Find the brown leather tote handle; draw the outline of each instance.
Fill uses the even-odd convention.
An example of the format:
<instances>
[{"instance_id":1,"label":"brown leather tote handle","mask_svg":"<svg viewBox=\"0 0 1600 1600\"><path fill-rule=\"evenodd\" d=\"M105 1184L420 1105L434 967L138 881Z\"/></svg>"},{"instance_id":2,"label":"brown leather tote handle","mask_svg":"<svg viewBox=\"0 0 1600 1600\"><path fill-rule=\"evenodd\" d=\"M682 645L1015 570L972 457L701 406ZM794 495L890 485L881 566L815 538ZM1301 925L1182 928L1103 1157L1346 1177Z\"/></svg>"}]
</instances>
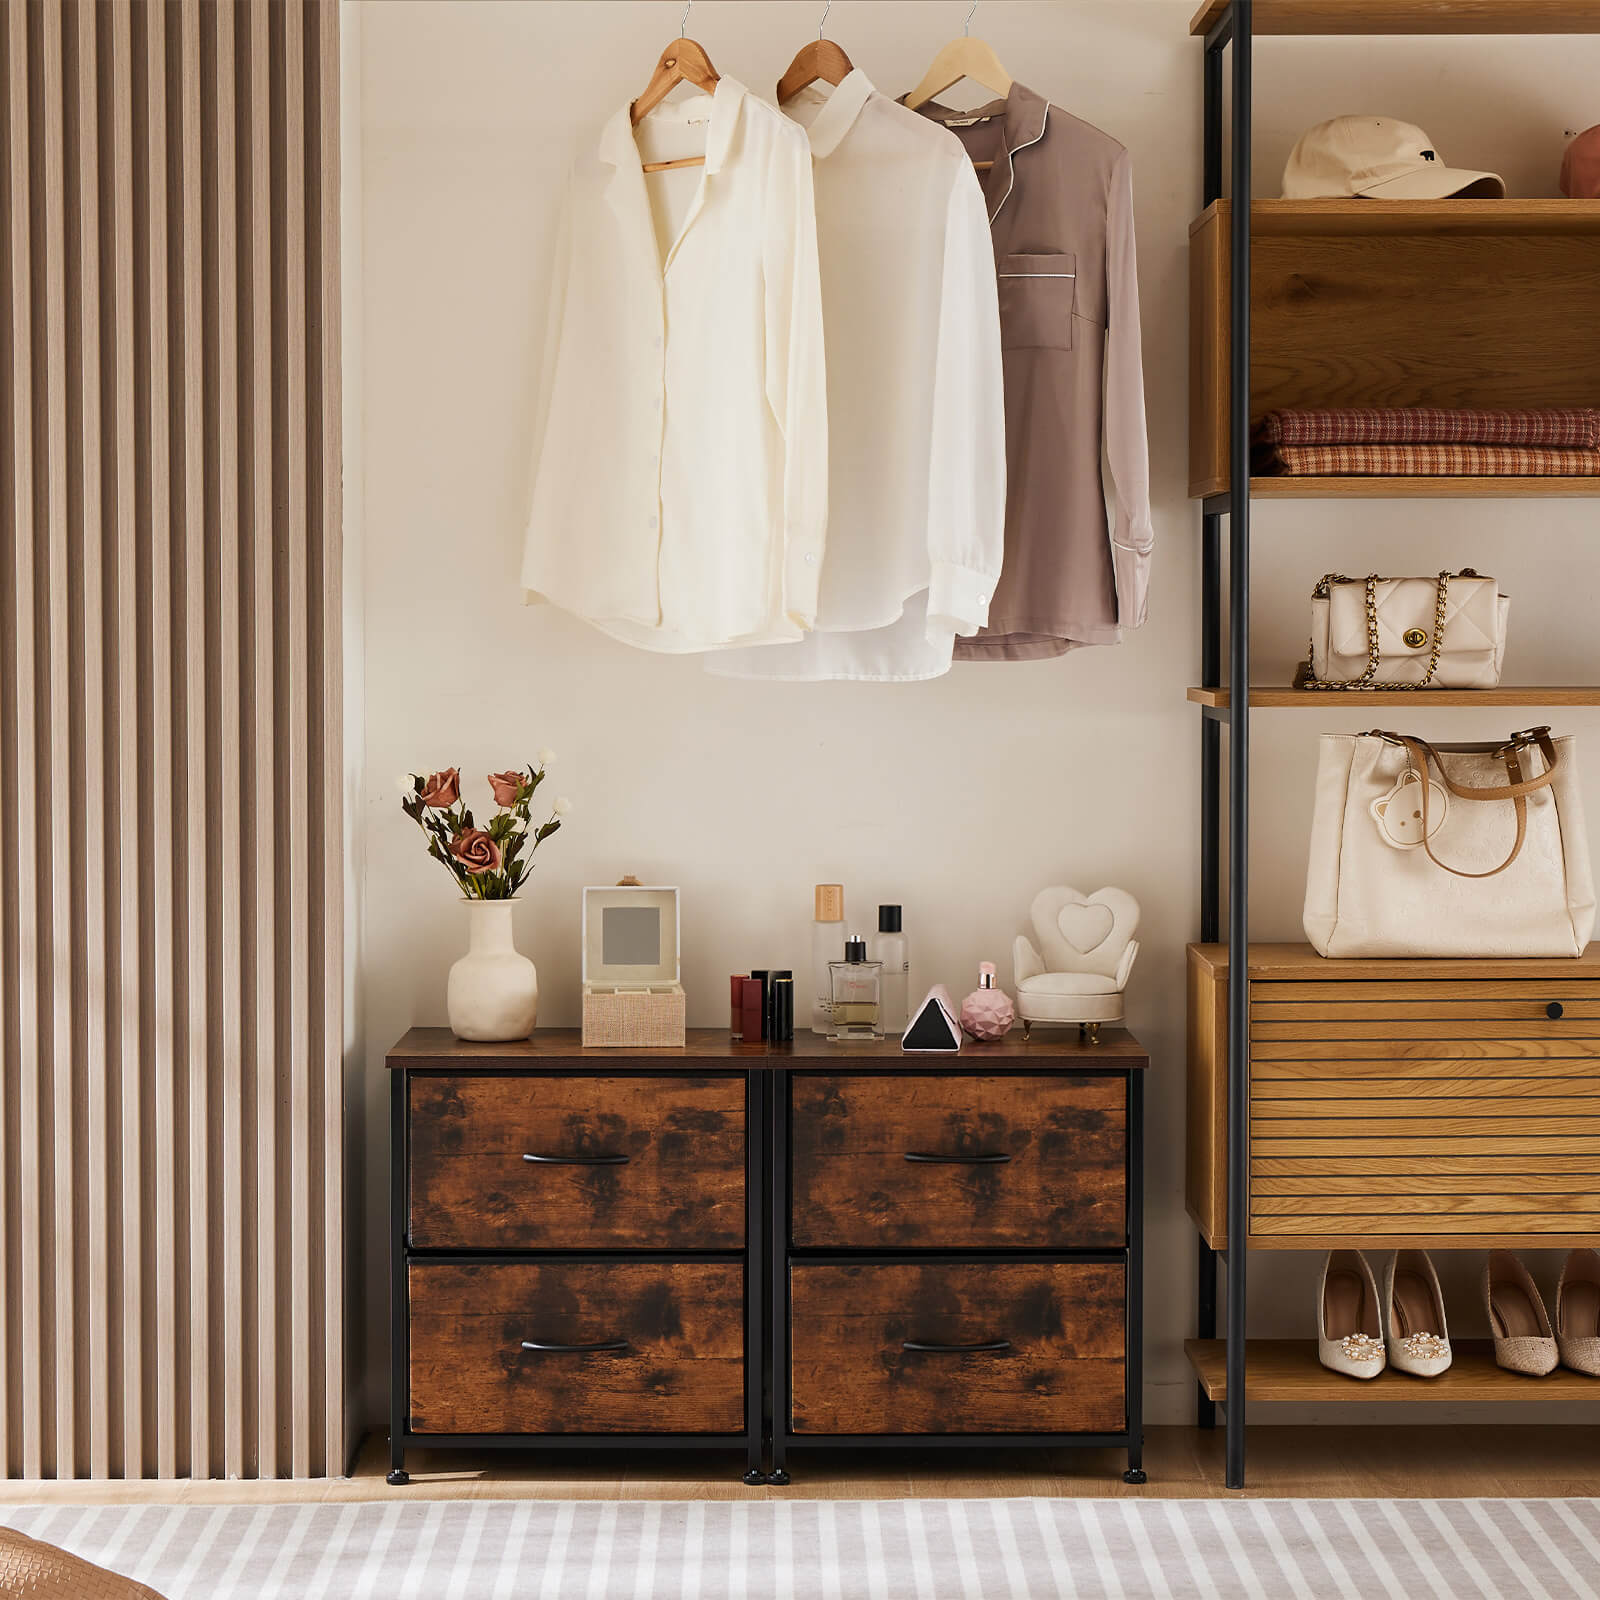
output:
<instances>
[{"instance_id":1,"label":"brown leather tote handle","mask_svg":"<svg viewBox=\"0 0 1600 1600\"><path fill-rule=\"evenodd\" d=\"M1398 736L1421 776L1422 841L1427 857L1443 870L1461 878L1482 879L1497 875L1508 869L1518 857L1527 837L1527 794L1549 787L1555 776L1556 754L1547 729L1540 729L1531 736L1546 756L1546 770L1535 779L1524 779L1515 740L1501 751L1509 779L1507 786L1471 787L1456 784L1447 774L1436 750L1427 742L1411 736ZM1516 819L1516 836L1510 852L1501 865L1484 872L1467 872L1444 863L1434 852L1431 844L1429 762L1430 757L1450 794L1473 802L1511 801Z\"/></svg>"}]
</instances>

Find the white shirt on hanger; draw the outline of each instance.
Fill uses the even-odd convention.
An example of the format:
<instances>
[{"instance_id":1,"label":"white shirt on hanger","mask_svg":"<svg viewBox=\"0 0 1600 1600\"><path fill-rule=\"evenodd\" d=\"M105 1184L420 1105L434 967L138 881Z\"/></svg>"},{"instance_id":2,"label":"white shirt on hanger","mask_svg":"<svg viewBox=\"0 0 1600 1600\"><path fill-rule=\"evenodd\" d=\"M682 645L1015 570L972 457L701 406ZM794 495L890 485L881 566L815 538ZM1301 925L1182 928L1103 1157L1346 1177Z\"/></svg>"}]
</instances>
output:
<instances>
[{"instance_id":1,"label":"white shirt on hanger","mask_svg":"<svg viewBox=\"0 0 1600 1600\"><path fill-rule=\"evenodd\" d=\"M726 76L713 93L660 104L634 128L626 105L607 122L596 150L578 157L569 180L553 278L534 431L534 484L521 574L528 600L546 598L628 643L655 651L684 652L799 639L814 620L826 530L827 484L826 394L810 149L802 130ZM645 175L642 161L699 154L706 164Z\"/></svg>"},{"instance_id":2,"label":"white shirt on hanger","mask_svg":"<svg viewBox=\"0 0 1600 1600\"><path fill-rule=\"evenodd\" d=\"M931 678L950 670L954 635L975 633L985 622L1002 563L1006 490L1003 386L997 289L990 229L979 182L959 139L879 93L858 68L832 90L814 83L788 103L788 114L807 126L813 158L827 362L830 443L829 532L815 632L778 650L723 652L706 663L718 675L805 680L839 678L897 681Z\"/></svg>"}]
</instances>

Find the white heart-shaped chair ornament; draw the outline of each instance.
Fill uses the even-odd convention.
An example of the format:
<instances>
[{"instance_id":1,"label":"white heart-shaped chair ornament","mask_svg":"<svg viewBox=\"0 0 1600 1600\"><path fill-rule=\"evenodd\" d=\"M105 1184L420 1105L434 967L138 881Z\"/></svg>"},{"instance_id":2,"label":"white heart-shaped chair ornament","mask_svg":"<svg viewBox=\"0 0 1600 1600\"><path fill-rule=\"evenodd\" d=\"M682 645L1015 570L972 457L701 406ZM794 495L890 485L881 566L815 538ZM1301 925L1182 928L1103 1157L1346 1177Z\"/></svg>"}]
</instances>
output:
<instances>
[{"instance_id":1,"label":"white heart-shaped chair ornament","mask_svg":"<svg viewBox=\"0 0 1600 1600\"><path fill-rule=\"evenodd\" d=\"M1030 915L1038 945L1022 934L1014 944L1014 983L1025 1039L1033 1023L1077 1026L1097 1044L1099 1026L1123 1020L1123 992L1138 953L1139 904L1129 892L1105 887L1088 896L1066 885L1042 889L1033 902Z\"/></svg>"}]
</instances>

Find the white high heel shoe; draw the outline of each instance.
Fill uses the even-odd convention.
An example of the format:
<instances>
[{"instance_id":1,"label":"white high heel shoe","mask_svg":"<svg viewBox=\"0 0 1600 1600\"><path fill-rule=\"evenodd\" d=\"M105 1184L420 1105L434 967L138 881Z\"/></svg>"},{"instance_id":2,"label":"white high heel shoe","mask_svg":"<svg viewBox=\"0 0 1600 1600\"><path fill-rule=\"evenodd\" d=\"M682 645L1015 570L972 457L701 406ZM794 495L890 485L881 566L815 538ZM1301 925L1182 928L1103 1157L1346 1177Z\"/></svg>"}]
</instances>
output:
<instances>
[{"instance_id":1,"label":"white high heel shoe","mask_svg":"<svg viewBox=\"0 0 1600 1600\"><path fill-rule=\"evenodd\" d=\"M1442 1293L1436 1272L1427 1251L1412 1249L1395 1251L1385 1268L1383 1290L1384 1317L1388 1363L1400 1371L1419 1377L1435 1377L1449 1368L1452 1358Z\"/></svg>"},{"instance_id":2,"label":"white high heel shoe","mask_svg":"<svg viewBox=\"0 0 1600 1600\"><path fill-rule=\"evenodd\" d=\"M1319 1360L1329 1369L1357 1379L1371 1379L1384 1370L1385 1351L1377 1286L1370 1266L1362 1252L1347 1249L1330 1251L1325 1259L1319 1294Z\"/></svg>"}]
</instances>

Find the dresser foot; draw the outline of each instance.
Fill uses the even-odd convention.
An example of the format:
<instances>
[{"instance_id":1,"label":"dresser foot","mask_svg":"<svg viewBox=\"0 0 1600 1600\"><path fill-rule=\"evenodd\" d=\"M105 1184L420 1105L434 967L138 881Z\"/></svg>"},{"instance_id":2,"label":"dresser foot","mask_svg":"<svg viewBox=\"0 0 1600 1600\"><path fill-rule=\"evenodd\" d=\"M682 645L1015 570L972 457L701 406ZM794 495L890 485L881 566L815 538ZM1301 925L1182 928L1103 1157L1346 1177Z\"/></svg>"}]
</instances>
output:
<instances>
[{"instance_id":1,"label":"dresser foot","mask_svg":"<svg viewBox=\"0 0 1600 1600\"><path fill-rule=\"evenodd\" d=\"M1134 1467L1127 1469L1123 1475L1123 1482L1132 1485L1144 1484L1148 1481L1146 1472L1141 1468Z\"/></svg>"},{"instance_id":2,"label":"dresser foot","mask_svg":"<svg viewBox=\"0 0 1600 1600\"><path fill-rule=\"evenodd\" d=\"M743 1482L749 1486L762 1486L768 1482L768 1476L757 1468L750 1468L743 1474Z\"/></svg>"},{"instance_id":3,"label":"dresser foot","mask_svg":"<svg viewBox=\"0 0 1600 1600\"><path fill-rule=\"evenodd\" d=\"M403 1486L410 1482L409 1473L403 1468L397 1467L390 1470L386 1476L386 1482L391 1486Z\"/></svg>"},{"instance_id":4,"label":"dresser foot","mask_svg":"<svg viewBox=\"0 0 1600 1600\"><path fill-rule=\"evenodd\" d=\"M787 1486L791 1481L790 1475L784 1467L777 1467L770 1474L767 1481L774 1486Z\"/></svg>"}]
</instances>

